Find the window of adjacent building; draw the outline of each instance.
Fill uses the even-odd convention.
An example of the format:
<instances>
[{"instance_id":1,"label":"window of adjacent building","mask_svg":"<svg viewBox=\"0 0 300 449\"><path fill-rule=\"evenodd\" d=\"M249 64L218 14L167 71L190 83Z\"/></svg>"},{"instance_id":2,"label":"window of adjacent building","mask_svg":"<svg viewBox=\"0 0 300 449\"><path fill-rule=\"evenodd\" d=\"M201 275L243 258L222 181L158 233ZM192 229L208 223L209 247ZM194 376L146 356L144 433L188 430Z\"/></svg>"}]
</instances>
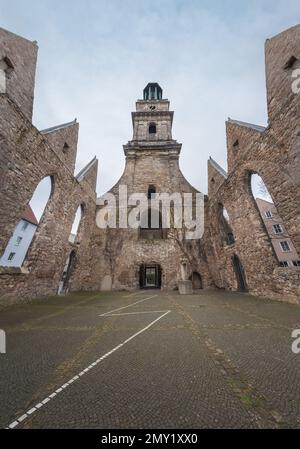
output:
<instances>
[{"instance_id":1,"label":"window of adjacent building","mask_svg":"<svg viewBox=\"0 0 300 449\"><path fill-rule=\"evenodd\" d=\"M271 219L273 216L271 211L266 211L265 214L266 218Z\"/></svg>"},{"instance_id":2,"label":"window of adjacent building","mask_svg":"<svg viewBox=\"0 0 300 449\"><path fill-rule=\"evenodd\" d=\"M289 265L287 261L281 261L279 265L282 267L288 267Z\"/></svg>"},{"instance_id":3,"label":"window of adjacent building","mask_svg":"<svg viewBox=\"0 0 300 449\"><path fill-rule=\"evenodd\" d=\"M272 226L274 227L273 228L276 234L281 234L283 231L283 229L281 225L280 224L276 224Z\"/></svg>"},{"instance_id":4,"label":"window of adjacent building","mask_svg":"<svg viewBox=\"0 0 300 449\"><path fill-rule=\"evenodd\" d=\"M21 229L22 231L26 231L27 227L28 229L29 223L28 222L24 222Z\"/></svg>"},{"instance_id":5,"label":"window of adjacent building","mask_svg":"<svg viewBox=\"0 0 300 449\"><path fill-rule=\"evenodd\" d=\"M285 241L281 241L283 242L280 242L280 246L281 246L283 252L290 252L291 250L289 243L290 242Z\"/></svg>"},{"instance_id":6,"label":"window of adjacent building","mask_svg":"<svg viewBox=\"0 0 300 449\"><path fill-rule=\"evenodd\" d=\"M300 267L300 260L296 260L298 261L293 261L293 265L296 267Z\"/></svg>"},{"instance_id":7,"label":"window of adjacent building","mask_svg":"<svg viewBox=\"0 0 300 449\"><path fill-rule=\"evenodd\" d=\"M19 246L21 243L23 239L22 237L18 236L16 240L16 246Z\"/></svg>"},{"instance_id":8,"label":"window of adjacent building","mask_svg":"<svg viewBox=\"0 0 300 449\"><path fill-rule=\"evenodd\" d=\"M15 252L11 252L8 257L8 260L11 261L14 259L16 253Z\"/></svg>"}]
</instances>

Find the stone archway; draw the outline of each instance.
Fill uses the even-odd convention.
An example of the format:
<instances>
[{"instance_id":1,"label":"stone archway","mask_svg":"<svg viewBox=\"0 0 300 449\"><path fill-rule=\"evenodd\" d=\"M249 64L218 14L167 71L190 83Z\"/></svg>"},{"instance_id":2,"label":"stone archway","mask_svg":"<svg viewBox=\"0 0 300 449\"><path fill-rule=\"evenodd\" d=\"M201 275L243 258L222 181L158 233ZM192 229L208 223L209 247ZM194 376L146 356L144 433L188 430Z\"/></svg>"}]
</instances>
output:
<instances>
[{"instance_id":1,"label":"stone archway","mask_svg":"<svg viewBox=\"0 0 300 449\"><path fill-rule=\"evenodd\" d=\"M192 280L193 290L199 290L203 288L202 280L201 275L197 272L193 272L189 279L191 282Z\"/></svg>"},{"instance_id":2,"label":"stone archway","mask_svg":"<svg viewBox=\"0 0 300 449\"><path fill-rule=\"evenodd\" d=\"M140 288L145 289L160 289L161 287L161 279L162 275L161 270L161 265L152 263L154 264L149 263L151 264L143 264L140 266L139 279L140 277L139 282Z\"/></svg>"}]
</instances>

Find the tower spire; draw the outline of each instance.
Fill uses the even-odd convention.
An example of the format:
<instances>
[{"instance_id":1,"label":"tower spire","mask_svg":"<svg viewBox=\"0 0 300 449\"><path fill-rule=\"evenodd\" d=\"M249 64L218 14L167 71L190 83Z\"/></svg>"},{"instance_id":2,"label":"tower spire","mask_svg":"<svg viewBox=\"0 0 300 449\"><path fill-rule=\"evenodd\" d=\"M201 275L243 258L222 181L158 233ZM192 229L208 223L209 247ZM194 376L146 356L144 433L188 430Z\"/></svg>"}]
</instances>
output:
<instances>
[{"instance_id":1,"label":"tower spire","mask_svg":"<svg viewBox=\"0 0 300 449\"><path fill-rule=\"evenodd\" d=\"M150 83L149 82L143 91L143 99L147 101L148 100L161 100L163 92L161 87L160 87L158 83L154 82Z\"/></svg>"},{"instance_id":2,"label":"tower spire","mask_svg":"<svg viewBox=\"0 0 300 449\"><path fill-rule=\"evenodd\" d=\"M133 138L124 147L125 155L140 153L144 150L146 151L158 150L162 152L178 156L180 152L181 146L172 136L173 113L170 109L170 104L168 100L163 97L163 91L159 84L155 82L149 82L143 91L143 99L137 100L136 105L136 110L132 112L133 134Z\"/></svg>"}]
</instances>

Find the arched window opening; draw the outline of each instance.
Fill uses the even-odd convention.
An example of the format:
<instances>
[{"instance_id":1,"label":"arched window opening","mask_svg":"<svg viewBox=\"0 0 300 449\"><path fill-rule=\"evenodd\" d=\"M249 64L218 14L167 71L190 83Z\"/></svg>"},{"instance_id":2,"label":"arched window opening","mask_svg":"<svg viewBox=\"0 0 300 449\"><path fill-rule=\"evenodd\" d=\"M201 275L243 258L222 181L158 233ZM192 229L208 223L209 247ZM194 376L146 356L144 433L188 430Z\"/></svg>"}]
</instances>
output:
<instances>
[{"instance_id":1,"label":"arched window opening","mask_svg":"<svg viewBox=\"0 0 300 449\"><path fill-rule=\"evenodd\" d=\"M5 57L0 60L0 68L5 71L9 74L14 70L14 69L13 65L11 61L8 57Z\"/></svg>"},{"instance_id":2,"label":"arched window opening","mask_svg":"<svg viewBox=\"0 0 300 449\"><path fill-rule=\"evenodd\" d=\"M152 123L149 126L149 135L151 136L155 135L157 131L156 126L156 124Z\"/></svg>"},{"instance_id":3,"label":"arched window opening","mask_svg":"<svg viewBox=\"0 0 300 449\"><path fill-rule=\"evenodd\" d=\"M65 142L63 148L63 153L66 154L67 154L70 148L68 144L66 143L68 142Z\"/></svg>"},{"instance_id":4,"label":"arched window opening","mask_svg":"<svg viewBox=\"0 0 300 449\"><path fill-rule=\"evenodd\" d=\"M238 139L233 143L233 147L236 151L237 150L239 149L239 140Z\"/></svg>"},{"instance_id":5,"label":"arched window opening","mask_svg":"<svg viewBox=\"0 0 300 449\"><path fill-rule=\"evenodd\" d=\"M53 186L53 180L51 176L47 176L39 183L35 191L29 204L31 207L39 223L41 222L45 209L52 194Z\"/></svg>"},{"instance_id":6,"label":"arched window opening","mask_svg":"<svg viewBox=\"0 0 300 449\"><path fill-rule=\"evenodd\" d=\"M299 60L294 56L292 55L288 60L284 66L284 69L287 70L292 69L295 65L295 63Z\"/></svg>"},{"instance_id":7,"label":"arched window opening","mask_svg":"<svg viewBox=\"0 0 300 449\"><path fill-rule=\"evenodd\" d=\"M25 259L37 229L37 228L41 221L46 207L51 196L53 188L53 183L52 179L49 175L40 182L35 191L30 202L23 213L21 219L17 224L11 237L0 260L0 266L7 267L21 267Z\"/></svg>"},{"instance_id":8,"label":"arched window opening","mask_svg":"<svg viewBox=\"0 0 300 449\"><path fill-rule=\"evenodd\" d=\"M77 209L73 223L70 236L69 237L69 242L72 243L78 243L78 233L81 222L83 215L84 209L83 205L80 205Z\"/></svg>"},{"instance_id":9,"label":"arched window opening","mask_svg":"<svg viewBox=\"0 0 300 449\"><path fill-rule=\"evenodd\" d=\"M163 237L162 220L162 216L161 212L155 209L150 208L144 212L141 217L140 238L149 240L156 239L162 239Z\"/></svg>"},{"instance_id":10,"label":"arched window opening","mask_svg":"<svg viewBox=\"0 0 300 449\"><path fill-rule=\"evenodd\" d=\"M231 245L235 243L235 239L233 231L231 225L230 218L228 212L221 203L220 205L219 203L219 218L223 233L224 237L224 239L228 245Z\"/></svg>"},{"instance_id":11,"label":"arched window opening","mask_svg":"<svg viewBox=\"0 0 300 449\"><path fill-rule=\"evenodd\" d=\"M238 256L235 254L232 258L232 262L235 274L238 288L239 291L246 291L248 290L247 285L245 273L243 266Z\"/></svg>"},{"instance_id":12,"label":"arched window opening","mask_svg":"<svg viewBox=\"0 0 300 449\"><path fill-rule=\"evenodd\" d=\"M59 284L58 293L60 295L68 293L69 287L69 281L74 269L76 261L76 252L73 250L68 257L66 262L64 268Z\"/></svg>"},{"instance_id":13,"label":"arched window opening","mask_svg":"<svg viewBox=\"0 0 300 449\"><path fill-rule=\"evenodd\" d=\"M193 290L199 290L203 288L202 284L202 280L201 275L197 272L193 272L189 279L191 282L192 280Z\"/></svg>"},{"instance_id":14,"label":"arched window opening","mask_svg":"<svg viewBox=\"0 0 300 449\"><path fill-rule=\"evenodd\" d=\"M156 209L150 208L149 209L143 212L141 219L141 228L144 229L158 229L162 228L162 215L160 211Z\"/></svg>"},{"instance_id":15,"label":"arched window opening","mask_svg":"<svg viewBox=\"0 0 300 449\"><path fill-rule=\"evenodd\" d=\"M148 195L147 195L149 200L152 200L150 199L155 198L156 190L155 186L151 185L150 185L148 189Z\"/></svg>"},{"instance_id":16,"label":"arched window opening","mask_svg":"<svg viewBox=\"0 0 300 449\"><path fill-rule=\"evenodd\" d=\"M251 173L251 188L252 194L255 200L260 199L268 202L273 204L273 200L262 178L256 173Z\"/></svg>"},{"instance_id":17,"label":"arched window opening","mask_svg":"<svg viewBox=\"0 0 300 449\"><path fill-rule=\"evenodd\" d=\"M12 64L9 58L5 57L0 60L0 93L6 93L6 87L7 77L8 79L11 73L14 69Z\"/></svg>"},{"instance_id":18,"label":"arched window opening","mask_svg":"<svg viewBox=\"0 0 300 449\"><path fill-rule=\"evenodd\" d=\"M290 237L286 230L284 223L275 206L272 198L262 178L256 173L250 173L250 185L253 198L257 207L265 229L271 243L280 266L285 267L297 267L297 262L300 258ZM289 251L285 249L289 247Z\"/></svg>"}]
</instances>

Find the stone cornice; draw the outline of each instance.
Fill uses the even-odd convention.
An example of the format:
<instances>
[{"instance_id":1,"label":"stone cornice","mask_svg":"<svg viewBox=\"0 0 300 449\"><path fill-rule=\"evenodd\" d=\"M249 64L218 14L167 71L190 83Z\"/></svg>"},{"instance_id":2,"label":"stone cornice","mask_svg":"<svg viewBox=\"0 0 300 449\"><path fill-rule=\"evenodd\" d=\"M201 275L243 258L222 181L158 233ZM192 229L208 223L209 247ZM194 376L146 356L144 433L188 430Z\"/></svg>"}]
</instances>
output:
<instances>
[{"instance_id":1,"label":"stone cornice","mask_svg":"<svg viewBox=\"0 0 300 449\"><path fill-rule=\"evenodd\" d=\"M123 146L124 152L126 156L133 155L138 155L143 154L146 152L157 152L169 154L179 155L181 151L182 144L172 140L173 141L131 141L124 145Z\"/></svg>"},{"instance_id":2,"label":"stone cornice","mask_svg":"<svg viewBox=\"0 0 300 449\"><path fill-rule=\"evenodd\" d=\"M156 110L154 111L146 111L132 112L132 122L134 126L134 121L137 116L140 119L155 119L171 117L171 125L173 122L174 111L165 111L161 110L161 111Z\"/></svg>"}]
</instances>

